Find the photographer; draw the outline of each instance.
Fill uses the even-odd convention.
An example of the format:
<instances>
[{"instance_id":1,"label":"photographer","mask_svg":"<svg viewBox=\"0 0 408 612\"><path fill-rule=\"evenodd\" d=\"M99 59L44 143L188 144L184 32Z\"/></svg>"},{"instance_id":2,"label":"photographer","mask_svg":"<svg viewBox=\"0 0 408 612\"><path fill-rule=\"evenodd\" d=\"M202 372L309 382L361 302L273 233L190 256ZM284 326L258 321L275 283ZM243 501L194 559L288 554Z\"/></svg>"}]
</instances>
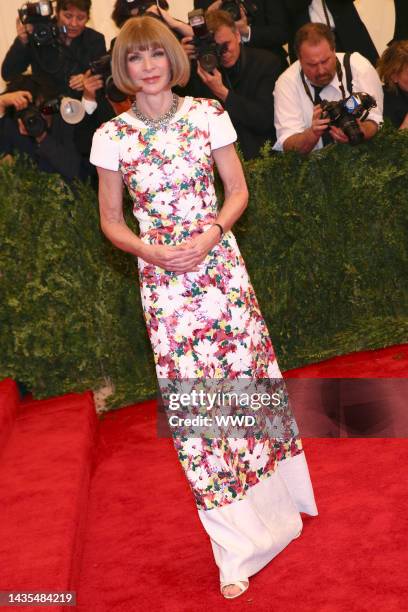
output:
<instances>
[{"instance_id":1,"label":"photographer","mask_svg":"<svg viewBox=\"0 0 408 612\"><path fill-rule=\"evenodd\" d=\"M269 50L280 57L283 71L287 66L287 54L283 46L288 42L289 36L287 13L284 0L250 0L246 1L236 0L231 1L225 0L194 0L194 9L201 8L205 10L226 10L230 7L234 13L239 12L239 18L235 22L243 43L251 47Z\"/></svg>"},{"instance_id":2,"label":"photographer","mask_svg":"<svg viewBox=\"0 0 408 612\"><path fill-rule=\"evenodd\" d=\"M75 141L78 151L88 159L91 150L93 134L101 124L111 119L120 112L120 108L115 101L109 99L105 86L104 77L100 74L93 74L89 68L83 75L83 93L81 102L85 110L85 118L76 126L75 135Z\"/></svg>"},{"instance_id":3,"label":"photographer","mask_svg":"<svg viewBox=\"0 0 408 612\"><path fill-rule=\"evenodd\" d=\"M12 92L8 92L0 94L0 150L1 148L1 143L5 143L5 136L4 132L5 128L5 123L4 118L8 109L14 107L15 111L20 111L27 107L32 101L32 94L28 91L16 91ZM1 161L6 158L2 157Z\"/></svg>"},{"instance_id":4,"label":"photographer","mask_svg":"<svg viewBox=\"0 0 408 612\"><path fill-rule=\"evenodd\" d=\"M332 123L330 118L322 114L322 101L346 101L352 92L364 92L375 98L376 106L369 113L366 121L355 120L354 125L363 139L368 140L375 135L382 120L383 94L380 80L374 68L369 61L358 53L354 53L348 56L342 53L336 53L333 33L329 27L320 23L308 23L296 33L295 47L299 60L294 63L279 77L274 91L275 105L275 124L277 136L276 150L295 150L302 153L308 153L313 150L321 148L330 142L349 143L350 139L343 129ZM349 57L349 70L347 63Z\"/></svg>"},{"instance_id":5,"label":"photographer","mask_svg":"<svg viewBox=\"0 0 408 612\"><path fill-rule=\"evenodd\" d=\"M86 26L90 14L91 0L57 0L55 18L46 18L45 25L52 33L43 44L36 44L33 38L33 30L35 26L31 23L23 24L17 18L17 37L7 53L2 65L2 77L5 81L9 81L24 72L31 66L32 75L43 75L52 80L59 92L77 98L81 98L83 87L83 75L89 67L89 62L98 58L106 52L105 40L103 35ZM57 27L57 33L53 30L53 26Z\"/></svg>"},{"instance_id":6,"label":"photographer","mask_svg":"<svg viewBox=\"0 0 408 612\"><path fill-rule=\"evenodd\" d=\"M206 13L206 23L220 52L219 69L215 68L212 73L204 70L198 61L186 89L189 93L198 97L217 98L228 112L238 136L239 145L246 160L258 157L261 148L266 141L275 142L273 98L272 93L277 78L281 72L279 59L273 54L263 50L243 47L240 40L240 35L235 23L230 14L224 11L212 11ZM189 37L181 41L189 57L195 62L196 49Z\"/></svg>"},{"instance_id":7,"label":"photographer","mask_svg":"<svg viewBox=\"0 0 408 612\"><path fill-rule=\"evenodd\" d=\"M37 164L40 170L51 173L58 172L66 179L71 180L75 178L84 179L93 174L92 168L87 157L80 154L75 141L77 126L66 123L59 112L50 114L47 106L58 97L58 93L54 86L42 76L20 75L9 84L6 93L0 96L0 118L1 127L0 154L11 155L16 152L26 154ZM6 108L10 111L13 106L16 112L5 113Z\"/></svg>"},{"instance_id":8,"label":"photographer","mask_svg":"<svg viewBox=\"0 0 408 612\"><path fill-rule=\"evenodd\" d=\"M380 59L378 66L378 72L384 84L384 117L388 118L396 128L403 129L408 129L408 39L401 41L395 41L385 50Z\"/></svg>"},{"instance_id":9,"label":"photographer","mask_svg":"<svg viewBox=\"0 0 408 612\"><path fill-rule=\"evenodd\" d=\"M169 6L166 0L159 0L159 9L155 0L116 0L111 17L117 27L120 29L127 20L132 17L144 15L153 15L159 18L169 26L178 38L180 38L192 35L191 27L185 23L172 17L168 11ZM114 38L111 45L112 50L115 38Z\"/></svg>"}]
</instances>

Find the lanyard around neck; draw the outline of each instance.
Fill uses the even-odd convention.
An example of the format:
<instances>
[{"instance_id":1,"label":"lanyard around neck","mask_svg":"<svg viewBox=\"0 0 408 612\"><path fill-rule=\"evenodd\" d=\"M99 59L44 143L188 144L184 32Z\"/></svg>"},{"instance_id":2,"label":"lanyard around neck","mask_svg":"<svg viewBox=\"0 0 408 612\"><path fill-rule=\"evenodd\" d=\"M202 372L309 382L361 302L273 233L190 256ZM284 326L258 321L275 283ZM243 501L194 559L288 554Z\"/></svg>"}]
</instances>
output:
<instances>
[{"instance_id":1,"label":"lanyard around neck","mask_svg":"<svg viewBox=\"0 0 408 612\"><path fill-rule=\"evenodd\" d=\"M322 5L326 21L327 26L330 28L331 28L330 20L328 12L327 5L325 0L320 0L322 1Z\"/></svg>"},{"instance_id":2,"label":"lanyard around neck","mask_svg":"<svg viewBox=\"0 0 408 612\"><path fill-rule=\"evenodd\" d=\"M343 72L341 64L338 58L336 56L336 71L338 79L340 84L340 88L342 95L342 99L345 101L346 95L343 83ZM315 104L314 99L312 95L309 87L306 81L303 69L301 69L300 72L302 82L306 93L313 105Z\"/></svg>"}]
</instances>

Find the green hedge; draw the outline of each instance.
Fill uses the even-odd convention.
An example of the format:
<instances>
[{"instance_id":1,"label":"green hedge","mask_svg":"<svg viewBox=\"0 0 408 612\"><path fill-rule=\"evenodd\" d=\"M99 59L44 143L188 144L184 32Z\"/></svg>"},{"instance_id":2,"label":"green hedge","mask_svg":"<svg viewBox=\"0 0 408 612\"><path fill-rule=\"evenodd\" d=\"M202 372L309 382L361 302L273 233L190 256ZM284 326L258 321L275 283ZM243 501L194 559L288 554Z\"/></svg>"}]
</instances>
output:
<instances>
[{"instance_id":1,"label":"green hedge","mask_svg":"<svg viewBox=\"0 0 408 612\"><path fill-rule=\"evenodd\" d=\"M304 158L295 154L269 155L245 164L251 203L235 229L283 370L350 351L407 341L408 317L407 267L408 131L397 132L388 126L371 142L358 147L333 146ZM0 164L1 304L0 377L10 376L22 382L38 397L99 387L107 377L115 383L114 407L154 395L156 387L152 355L144 326L134 259L111 246L99 232L96 194L87 186L68 187L58 176L39 173L28 161L20 160L14 165ZM134 226L128 202L127 219Z\"/></svg>"}]
</instances>

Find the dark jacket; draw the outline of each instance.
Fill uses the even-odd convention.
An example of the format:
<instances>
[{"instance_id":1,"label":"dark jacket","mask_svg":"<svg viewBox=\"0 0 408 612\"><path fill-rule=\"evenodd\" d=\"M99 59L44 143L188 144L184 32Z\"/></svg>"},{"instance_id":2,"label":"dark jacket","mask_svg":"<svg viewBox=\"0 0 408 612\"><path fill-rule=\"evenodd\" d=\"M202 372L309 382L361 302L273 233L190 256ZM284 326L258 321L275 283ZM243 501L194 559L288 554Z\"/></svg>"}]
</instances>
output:
<instances>
[{"instance_id":1,"label":"dark jacket","mask_svg":"<svg viewBox=\"0 0 408 612\"><path fill-rule=\"evenodd\" d=\"M389 118L395 127L399 128L405 117L408 113L408 93L404 92L398 86L397 91L394 92L384 88L384 118Z\"/></svg>"},{"instance_id":2,"label":"dark jacket","mask_svg":"<svg viewBox=\"0 0 408 612\"><path fill-rule=\"evenodd\" d=\"M238 136L238 143L246 160L258 157L260 148L269 140L273 145L276 139L274 120L273 97L272 93L277 79L281 72L280 60L273 54L263 50L242 47L240 58L233 68L228 70L222 69L224 85L229 89L229 93L223 105L229 114ZM192 70L192 76L189 84L188 93L199 97L214 98L212 91L206 87L196 73L194 64Z\"/></svg>"},{"instance_id":3,"label":"dark jacket","mask_svg":"<svg viewBox=\"0 0 408 612\"><path fill-rule=\"evenodd\" d=\"M85 28L84 32L72 41L69 46L61 45L54 47L37 47L30 42L25 46L17 37L8 51L3 62L1 72L2 78L6 81L11 81L13 77L22 74L31 65L33 75L44 74L52 78L60 93L76 98L82 98L82 93L71 89L68 84L69 78L73 75L85 72L89 67L89 62L99 58L106 53L105 37L100 33L90 28Z\"/></svg>"},{"instance_id":4,"label":"dark jacket","mask_svg":"<svg viewBox=\"0 0 408 612\"><path fill-rule=\"evenodd\" d=\"M286 51L281 47L289 41L289 35L287 13L285 5L285 0L254 0L257 9L249 20L251 27L251 37L247 46L257 48L265 49L271 51L280 57L283 63L282 68L287 68ZM214 0L194 0L194 8L202 8L206 10Z\"/></svg>"},{"instance_id":5,"label":"dark jacket","mask_svg":"<svg viewBox=\"0 0 408 612\"><path fill-rule=\"evenodd\" d=\"M375 65L378 58L378 54L375 46L365 26L360 17L353 0L326 0L327 6L332 15L335 24L336 50L342 52L351 52L356 51L360 53ZM297 30L306 23L310 22L309 13L309 6L312 0L285 0L287 11L287 15L289 22L289 51L292 62L297 59L293 47L294 36Z\"/></svg>"},{"instance_id":6,"label":"dark jacket","mask_svg":"<svg viewBox=\"0 0 408 612\"><path fill-rule=\"evenodd\" d=\"M39 169L46 172L61 174L64 178L70 180L77 178L82 180L93 175L94 171L88 160L88 156L82 155L75 144L75 136L76 126L65 123L59 114L53 117L52 125L45 139L39 144L31 137L21 135L18 128L17 121L13 118L6 116L0 119L0 131L1 135L0 146L0 154L12 154L16 152L28 155L37 164Z\"/></svg>"},{"instance_id":7,"label":"dark jacket","mask_svg":"<svg viewBox=\"0 0 408 612\"><path fill-rule=\"evenodd\" d=\"M95 132L100 126L101 124L106 122L113 118L116 114L113 108L101 90L98 90L96 98L98 105L95 111L90 116L86 113L84 118L80 123L75 126L74 135L74 141L76 148L85 158L89 158L92 145L93 136Z\"/></svg>"},{"instance_id":8,"label":"dark jacket","mask_svg":"<svg viewBox=\"0 0 408 612\"><path fill-rule=\"evenodd\" d=\"M394 0L396 16L396 20L394 36L394 40L408 40L408 4L407 0Z\"/></svg>"}]
</instances>

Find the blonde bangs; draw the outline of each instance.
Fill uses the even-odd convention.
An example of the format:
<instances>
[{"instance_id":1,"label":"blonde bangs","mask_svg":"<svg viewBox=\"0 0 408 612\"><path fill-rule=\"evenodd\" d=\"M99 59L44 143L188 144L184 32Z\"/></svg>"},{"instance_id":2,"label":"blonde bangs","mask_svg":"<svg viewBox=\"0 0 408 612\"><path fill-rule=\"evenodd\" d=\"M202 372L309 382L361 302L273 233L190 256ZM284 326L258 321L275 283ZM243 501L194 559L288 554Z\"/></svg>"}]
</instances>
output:
<instances>
[{"instance_id":1,"label":"blonde bangs","mask_svg":"<svg viewBox=\"0 0 408 612\"><path fill-rule=\"evenodd\" d=\"M175 36L167 26L154 17L145 16L128 19L122 28L115 42L112 55L112 74L115 85L123 92L132 95L136 94L134 85L127 72L127 58L130 53L141 50L163 48L169 60L171 68L171 74L170 87L187 84L190 74L190 65L186 54Z\"/></svg>"}]
</instances>

